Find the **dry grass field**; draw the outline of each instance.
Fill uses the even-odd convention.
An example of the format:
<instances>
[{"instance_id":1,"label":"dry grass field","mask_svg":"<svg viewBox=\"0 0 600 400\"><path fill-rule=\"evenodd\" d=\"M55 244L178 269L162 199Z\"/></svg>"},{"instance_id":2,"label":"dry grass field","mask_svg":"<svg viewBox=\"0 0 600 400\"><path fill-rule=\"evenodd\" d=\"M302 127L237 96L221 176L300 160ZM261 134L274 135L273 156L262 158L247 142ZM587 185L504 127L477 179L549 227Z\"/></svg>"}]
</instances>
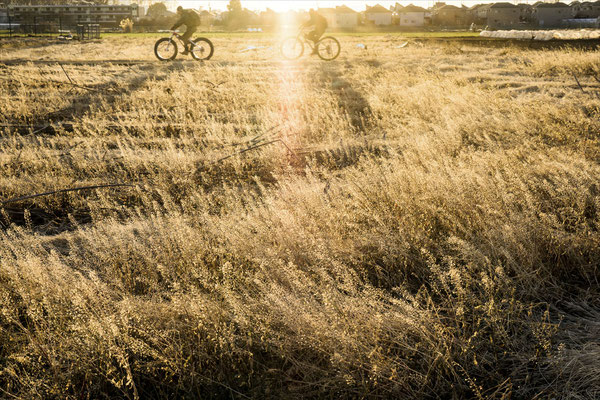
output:
<instances>
[{"instance_id":1,"label":"dry grass field","mask_svg":"<svg viewBox=\"0 0 600 400\"><path fill-rule=\"evenodd\" d=\"M592 399L600 397L600 213L600 52L571 49L541 50L463 45L459 42L425 41L389 36L342 37L342 56L329 64L309 55L292 63L278 57L276 38L217 37L212 61L159 63L151 52L155 38L108 38L98 42L17 46L0 41L0 398L46 399L157 398L363 398ZM36 197L31 195L64 189L111 184L117 186L67 191Z\"/></svg>"}]
</instances>

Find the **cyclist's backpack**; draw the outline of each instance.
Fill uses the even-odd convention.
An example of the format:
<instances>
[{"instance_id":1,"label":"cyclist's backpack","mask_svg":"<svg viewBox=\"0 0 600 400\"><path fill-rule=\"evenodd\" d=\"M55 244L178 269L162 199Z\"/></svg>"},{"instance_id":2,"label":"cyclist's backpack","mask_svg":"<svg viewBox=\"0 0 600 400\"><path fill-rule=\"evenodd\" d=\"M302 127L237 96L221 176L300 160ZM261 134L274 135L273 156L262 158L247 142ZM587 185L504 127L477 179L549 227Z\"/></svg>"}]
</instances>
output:
<instances>
[{"instance_id":1,"label":"cyclist's backpack","mask_svg":"<svg viewBox=\"0 0 600 400\"><path fill-rule=\"evenodd\" d=\"M195 10L185 10L188 12L186 16L186 22L190 22L189 23L189 25L193 25L197 26L200 25L201 21L200 16ZM185 24L188 25L187 23Z\"/></svg>"}]
</instances>

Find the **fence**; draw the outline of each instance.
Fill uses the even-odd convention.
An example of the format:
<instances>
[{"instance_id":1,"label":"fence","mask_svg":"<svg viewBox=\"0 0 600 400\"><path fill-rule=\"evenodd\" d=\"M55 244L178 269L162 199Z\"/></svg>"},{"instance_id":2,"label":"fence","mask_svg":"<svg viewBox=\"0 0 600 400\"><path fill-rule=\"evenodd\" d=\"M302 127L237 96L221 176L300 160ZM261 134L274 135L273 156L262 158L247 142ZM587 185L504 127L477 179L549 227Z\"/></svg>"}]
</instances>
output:
<instances>
[{"instance_id":1,"label":"fence","mask_svg":"<svg viewBox=\"0 0 600 400\"><path fill-rule=\"evenodd\" d=\"M79 40L83 40L100 39L100 29L99 24L82 24L77 26L77 35Z\"/></svg>"},{"instance_id":2,"label":"fence","mask_svg":"<svg viewBox=\"0 0 600 400\"><path fill-rule=\"evenodd\" d=\"M51 37L65 34L70 31L77 34L77 38L81 40L100 39L100 24L78 24L73 22L72 19L58 17L52 19L47 17L41 18L34 17L29 21L14 23L9 17L7 23L0 23L0 37L26 36Z\"/></svg>"}]
</instances>

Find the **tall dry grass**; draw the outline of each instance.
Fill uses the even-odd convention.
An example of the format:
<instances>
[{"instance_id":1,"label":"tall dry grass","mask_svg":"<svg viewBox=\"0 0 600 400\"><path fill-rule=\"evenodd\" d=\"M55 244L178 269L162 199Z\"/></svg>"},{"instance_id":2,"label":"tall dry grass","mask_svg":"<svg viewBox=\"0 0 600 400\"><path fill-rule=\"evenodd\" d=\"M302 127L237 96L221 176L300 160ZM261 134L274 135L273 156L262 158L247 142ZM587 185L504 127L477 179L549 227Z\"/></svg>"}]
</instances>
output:
<instances>
[{"instance_id":1,"label":"tall dry grass","mask_svg":"<svg viewBox=\"0 0 600 400\"><path fill-rule=\"evenodd\" d=\"M599 395L597 269L600 260L598 135L598 85L590 71L598 53L572 50L535 51L412 43L400 50L394 37L344 38L344 57L328 65L311 59L292 64L270 59L269 49L243 58L243 40L223 41L223 60L210 64L64 65L73 80L99 92L47 82L66 78L57 65L8 65L2 71L2 123L27 127L6 129L0 141L1 199L75 186L108 182L131 183L135 187L72 192L4 204L0 237L0 388L3 396L26 398L202 398L206 397L297 398L595 398ZM13 50L13 59L56 50L51 48ZM262 135L279 141L239 154ZM106 53L114 43L92 44ZM149 39L131 44L142 52ZM53 127L31 134L52 119ZM367 41L369 51L363 51L354 44Z\"/></svg>"}]
</instances>

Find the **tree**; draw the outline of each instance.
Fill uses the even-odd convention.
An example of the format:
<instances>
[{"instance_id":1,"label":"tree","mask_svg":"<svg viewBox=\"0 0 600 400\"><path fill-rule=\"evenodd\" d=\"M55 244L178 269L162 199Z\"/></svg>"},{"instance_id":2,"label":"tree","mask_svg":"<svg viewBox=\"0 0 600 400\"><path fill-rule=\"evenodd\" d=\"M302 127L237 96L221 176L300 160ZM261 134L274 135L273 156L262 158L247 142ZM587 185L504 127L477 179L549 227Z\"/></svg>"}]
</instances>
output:
<instances>
[{"instance_id":1,"label":"tree","mask_svg":"<svg viewBox=\"0 0 600 400\"><path fill-rule=\"evenodd\" d=\"M133 32L133 22L131 19L128 18L122 19L119 24L124 33L129 33Z\"/></svg>"},{"instance_id":2,"label":"tree","mask_svg":"<svg viewBox=\"0 0 600 400\"><path fill-rule=\"evenodd\" d=\"M148 17L155 18L163 16L167 13L167 8L165 4L164 3L158 2L159 3L154 3L148 7L147 13L146 14Z\"/></svg>"},{"instance_id":3,"label":"tree","mask_svg":"<svg viewBox=\"0 0 600 400\"><path fill-rule=\"evenodd\" d=\"M230 0L230 1L227 7L228 9L226 25L231 29L236 29L244 27L247 23L246 19L247 19L241 4L241 0Z\"/></svg>"},{"instance_id":4,"label":"tree","mask_svg":"<svg viewBox=\"0 0 600 400\"><path fill-rule=\"evenodd\" d=\"M242 9L241 0L230 0L230 1L227 7L230 14L236 14L241 15L242 11Z\"/></svg>"}]
</instances>

